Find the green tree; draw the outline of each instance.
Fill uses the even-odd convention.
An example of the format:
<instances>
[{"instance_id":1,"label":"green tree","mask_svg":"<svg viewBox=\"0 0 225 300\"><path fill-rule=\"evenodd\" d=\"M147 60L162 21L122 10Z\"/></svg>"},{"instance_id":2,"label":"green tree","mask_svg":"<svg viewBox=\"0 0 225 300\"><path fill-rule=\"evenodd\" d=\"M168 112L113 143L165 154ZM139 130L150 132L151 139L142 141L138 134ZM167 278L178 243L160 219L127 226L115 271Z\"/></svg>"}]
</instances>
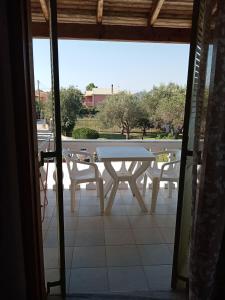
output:
<instances>
[{"instance_id":1,"label":"green tree","mask_svg":"<svg viewBox=\"0 0 225 300\"><path fill-rule=\"evenodd\" d=\"M153 127L153 123L147 118L149 117L143 117L145 116L141 117L142 118L138 119L137 123L137 127L141 129L142 131L142 139L146 134L146 130Z\"/></svg>"},{"instance_id":2,"label":"green tree","mask_svg":"<svg viewBox=\"0 0 225 300\"><path fill-rule=\"evenodd\" d=\"M157 106L155 114L157 119L161 121L161 124L167 124L169 125L171 129L171 133L176 136L176 135L182 127L183 125L184 114L185 96L186 89L183 87L173 83L171 83L167 85L160 85L158 88L159 102Z\"/></svg>"},{"instance_id":3,"label":"green tree","mask_svg":"<svg viewBox=\"0 0 225 300\"><path fill-rule=\"evenodd\" d=\"M82 103L83 95L80 90L75 88L72 86L68 87L70 88L63 88L60 90L61 108L61 120L62 132L67 135L71 135L73 129L75 125L76 120L82 106Z\"/></svg>"},{"instance_id":4,"label":"green tree","mask_svg":"<svg viewBox=\"0 0 225 300\"><path fill-rule=\"evenodd\" d=\"M94 89L92 88L97 88L97 85L96 87L94 83L89 83L86 87L86 91L90 91Z\"/></svg>"},{"instance_id":5,"label":"green tree","mask_svg":"<svg viewBox=\"0 0 225 300\"><path fill-rule=\"evenodd\" d=\"M126 138L129 139L131 131L136 126L138 121L142 115L143 111L142 110L139 102L136 96L129 94L125 92L120 92L122 93L112 95L107 97L105 102L99 106L99 111L98 115L99 119L106 128L110 128L112 126L117 126L121 128L122 132L126 132Z\"/></svg>"},{"instance_id":6,"label":"green tree","mask_svg":"<svg viewBox=\"0 0 225 300\"><path fill-rule=\"evenodd\" d=\"M61 88L60 93L60 97L61 119L61 123L62 133L70 136L75 125L76 121L82 106L82 103L83 95L81 91L73 86L68 87L70 88ZM49 121L52 117L52 95L50 92L49 97L49 98L46 104L45 105L44 112L45 116Z\"/></svg>"},{"instance_id":7,"label":"green tree","mask_svg":"<svg viewBox=\"0 0 225 300\"><path fill-rule=\"evenodd\" d=\"M141 95L140 96L140 100L143 111L147 114L146 118L148 118L149 122L154 123L158 122L157 121L156 111L159 104L160 96L161 98L160 92L157 87L154 86L152 90Z\"/></svg>"},{"instance_id":8,"label":"green tree","mask_svg":"<svg viewBox=\"0 0 225 300\"><path fill-rule=\"evenodd\" d=\"M79 116L80 118L87 117L93 117L97 114L98 110L94 107L90 107L82 106L81 111L80 109Z\"/></svg>"},{"instance_id":9,"label":"green tree","mask_svg":"<svg viewBox=\"0 0 225 300\"><path fill-rule=\"evenodd\" d=\"M155 127L162 126L166 124L170 126L172 133L174 130L174 133L178 132L178 129L182 127L183 123L184 112L185 94L186 88L173 83L166 84L168 85L162 84L158 86L154 86L151 91L143 94L140 100L144 111L147 113L149 121L154 123Z\"/></svg>"}]
</instances>

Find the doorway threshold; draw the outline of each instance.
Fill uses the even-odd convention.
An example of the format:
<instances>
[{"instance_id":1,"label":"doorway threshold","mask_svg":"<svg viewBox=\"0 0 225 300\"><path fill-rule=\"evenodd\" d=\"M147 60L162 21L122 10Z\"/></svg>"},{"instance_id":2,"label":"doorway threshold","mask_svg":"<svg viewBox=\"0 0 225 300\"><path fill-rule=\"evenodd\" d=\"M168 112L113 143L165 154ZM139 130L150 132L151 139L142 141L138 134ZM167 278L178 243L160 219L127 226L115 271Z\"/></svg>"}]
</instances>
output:
<instances>
[{"instance_id":1,"label":"doorway threshold","mask_svg":"<svg viewBox=\"0 0 225 300\"><path fill-rule=\"evenodd\" d=\"M86 300L84 299L91 300L102 300L106 299L117 300L140 300L144 299L155 300L185 300L189 299L187 293L183 292L165 291L151 291L153 292L139 293L141 292L128 294L120 293L108 293L100 294L82 293L70 295L67 296L64 300ZM49 295L48 300L63 300L60 296L50 296Z\"/></svg>"}]
</instances>

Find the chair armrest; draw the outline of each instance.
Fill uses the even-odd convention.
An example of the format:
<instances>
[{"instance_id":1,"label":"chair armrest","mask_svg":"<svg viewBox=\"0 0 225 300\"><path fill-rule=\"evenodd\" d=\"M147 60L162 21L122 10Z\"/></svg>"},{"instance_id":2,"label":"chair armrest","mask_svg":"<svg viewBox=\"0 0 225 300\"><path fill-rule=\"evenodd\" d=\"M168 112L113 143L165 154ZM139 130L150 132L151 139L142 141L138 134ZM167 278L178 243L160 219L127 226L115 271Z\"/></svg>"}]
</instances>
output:
<instances>
[{"instance_id":1,"label":"chair armrest","mask_svg":"<svg viewBox=\"0 0 225 300\"><path fill-rule=\"evenodd\" d=\"M63 149L62 154L63 156L67 156L71 157L71 155L75 155L79 154L77 155L82 155L82 156L90 158L91 161L93 161L93 156L90 152L86 152L85 150L85 152L81 151L73 151L65 149Z\"/></svg>"},{"instance_id":2,"label":"chair armrest","mask_svg":"<svg viewBox=\"0 0 225 300\"><path fill-rule=\"evenodd\" d=\"M99 176L99 172L98 168L96 164L92 162L86 162L72 157L68 158L71 160L69 161L75 161L73 162L77 163L90 166L94 168L95 172L95 177L98 178Z\"/></svg>"},{"instance_id":3,"label":"chair armrest","mask_svg":"<svg viewBox=\"0 0 225 300\"><path fill-rule=\"evenodd\" d=\"M170 153L175 154L176 154L177 150L178 151L180 150L178 149L179 150L173 149L169 150L164 150L156 152L151 152L156 156L163 154L172 154Z\"/></svg>"},{"instance_id":4,"label":"chair armrest","mask_svg":"<svg viewBox=\"0 0 225 300\"><path fill-rule=\"evenodd\" d=\"M160 178L163 178L163 173L166 166L169 166L175 164L180 163L180 160L174 160L176 161L171 161L163 164L161 168Z\"/></svg>"},{"instance_id":5,"label":"chair armrest","mask_svg":"<svg viewBox=\"0 0 225 300\"><path fill-rule=\"evenodd\" d=\"M89 152L83 151L85 152L81 151L76 151L71 153L76 154L87 156L91 156L90 157L93 155Z\"/></svg>"},{"instance_id":6,"label":"chair armrest","mask_svg":"<svg viewBox=\"0 0 225 300\"><path fill-rule=\"evenodd\" d=\"M163 154L167 154L168 152L166 149L165 151L153 152L152 153L156 156Z\"/></svg>"}]
</instances>

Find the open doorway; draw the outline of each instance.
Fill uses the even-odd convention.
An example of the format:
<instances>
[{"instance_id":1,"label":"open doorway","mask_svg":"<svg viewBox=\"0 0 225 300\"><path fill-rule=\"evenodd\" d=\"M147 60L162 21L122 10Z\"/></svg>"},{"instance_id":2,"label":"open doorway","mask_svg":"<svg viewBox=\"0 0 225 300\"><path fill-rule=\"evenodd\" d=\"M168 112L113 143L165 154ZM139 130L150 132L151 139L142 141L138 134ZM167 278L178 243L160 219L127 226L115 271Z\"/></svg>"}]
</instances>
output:
<instances>
[{"instance_id":1,"label":"open doorway","mask_svg":"<svg viewBox=\"0 0 225 300\"><path fill-rule=\"evenodd\" d=\"M105 42L59 41L59 56L60 82L68 85L61 89L61 97L74 96L74 103L79 101L80 108L76 114L75 132L84 127L98 132L100 139L72 138L70 132L63 133L62 148L77 152L82 151L90 153L92 160L97 147L102 146L112 147L116 146L143 147L155 153L160 153L157 158L157 171L170 160L180 160L173 156L181 149L182 133L176 137L172 130L172 126L176 125L176 132L183 121L189 45L178 45ZM161 182L157 202L153 215L142 212L127 183L120 185L110 216L101 216L95 185L82 184L76 194L77 200L75 210L71 211L70 180L66 163L63 164L65 244L67 263L67 285L69 294L113 292L132 293L136 291L148 292L148 290L170 290L176 216L178 175L174 180L170 196L167 182ZM141 120L145 114L148 122L146 132L143 139L142 128L138 128L138 122L132 126L129 140L125 140L125 132L122 136L119 122L110 127L99 119L99 115L104 113L108 123L110 118L106 114L107 106L100 112L102 104L113 101L121 101L119 97L126 88L126 96L131 95L135 101L132 105L143 105L144 109L140 116ZM58 262L49 262L57 250L58 244L53 185L54 185L53 175L54 165L50 163L44 167L48 174L48 204L45 211L44 232L44 249L46 260L46 280L51 281L57 277ZM48 87L50 83L50 59L46 62L46 53L50 53L48 40L34 40L34 70L39 79L36 92L38 102L40 93L50 94ZM150 178L148 176L145 198L146 207L150 210L152 190ZM50 128L39 123L38 128L40 146ZM172 124L172 119L168 119L166 112L170 106L172 112L176 109L172 105L177 106L177 123ZM48 116L49 100L40 100L49 126L52 115ZM104 178L104 164L95 158L95 162ZM133 107L128 107L132 114L129 121L138 115L137 109L132 112ZM89 91L88 82L94 82L95 87ZM143 175L139 184L140 191L143 191ZM121 111L126 109L125 103L121 102L120 107ZM117 170L122 166L119 161L115 166ZM49 67L49 77L46 81L46 74ZM170 52L170 62L165 54ZM109 82L114 82L113 91ZM120 113L113 109L110 113ZM150 106L154 100L155 107ZM81 163L77 168L83 168ZM151 52L152 59L148 58ZM90 112L95 109L92 116ZM107 70L104 69L107 62ZM148 109L150 116L146 113Z\"/></svg>"}]
</instances>

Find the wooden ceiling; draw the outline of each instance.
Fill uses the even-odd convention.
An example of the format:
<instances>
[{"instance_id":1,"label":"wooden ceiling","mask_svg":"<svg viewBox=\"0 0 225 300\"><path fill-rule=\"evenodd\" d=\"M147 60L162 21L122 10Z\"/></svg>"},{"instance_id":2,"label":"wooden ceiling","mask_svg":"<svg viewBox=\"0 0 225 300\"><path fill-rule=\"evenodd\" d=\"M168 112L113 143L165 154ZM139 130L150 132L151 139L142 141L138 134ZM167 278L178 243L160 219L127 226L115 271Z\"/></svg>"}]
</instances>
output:
<instances>
[{"instance_id":1,"label":"wooden ceiling","mask_svg":"<svg viewBox=\"0 0 225 300\"><path fill-rule=\"evenodd\" d=\"M193 0L57 0L58 24L58 32L59 38L76 39L92 39L113 40L136 41L168 42L183 43L189 43L190 41ZM32 20L32 25L33 37L49 37L48 21L49 17L48 0L31 0Z\"/></svg>"}]
</instances>

